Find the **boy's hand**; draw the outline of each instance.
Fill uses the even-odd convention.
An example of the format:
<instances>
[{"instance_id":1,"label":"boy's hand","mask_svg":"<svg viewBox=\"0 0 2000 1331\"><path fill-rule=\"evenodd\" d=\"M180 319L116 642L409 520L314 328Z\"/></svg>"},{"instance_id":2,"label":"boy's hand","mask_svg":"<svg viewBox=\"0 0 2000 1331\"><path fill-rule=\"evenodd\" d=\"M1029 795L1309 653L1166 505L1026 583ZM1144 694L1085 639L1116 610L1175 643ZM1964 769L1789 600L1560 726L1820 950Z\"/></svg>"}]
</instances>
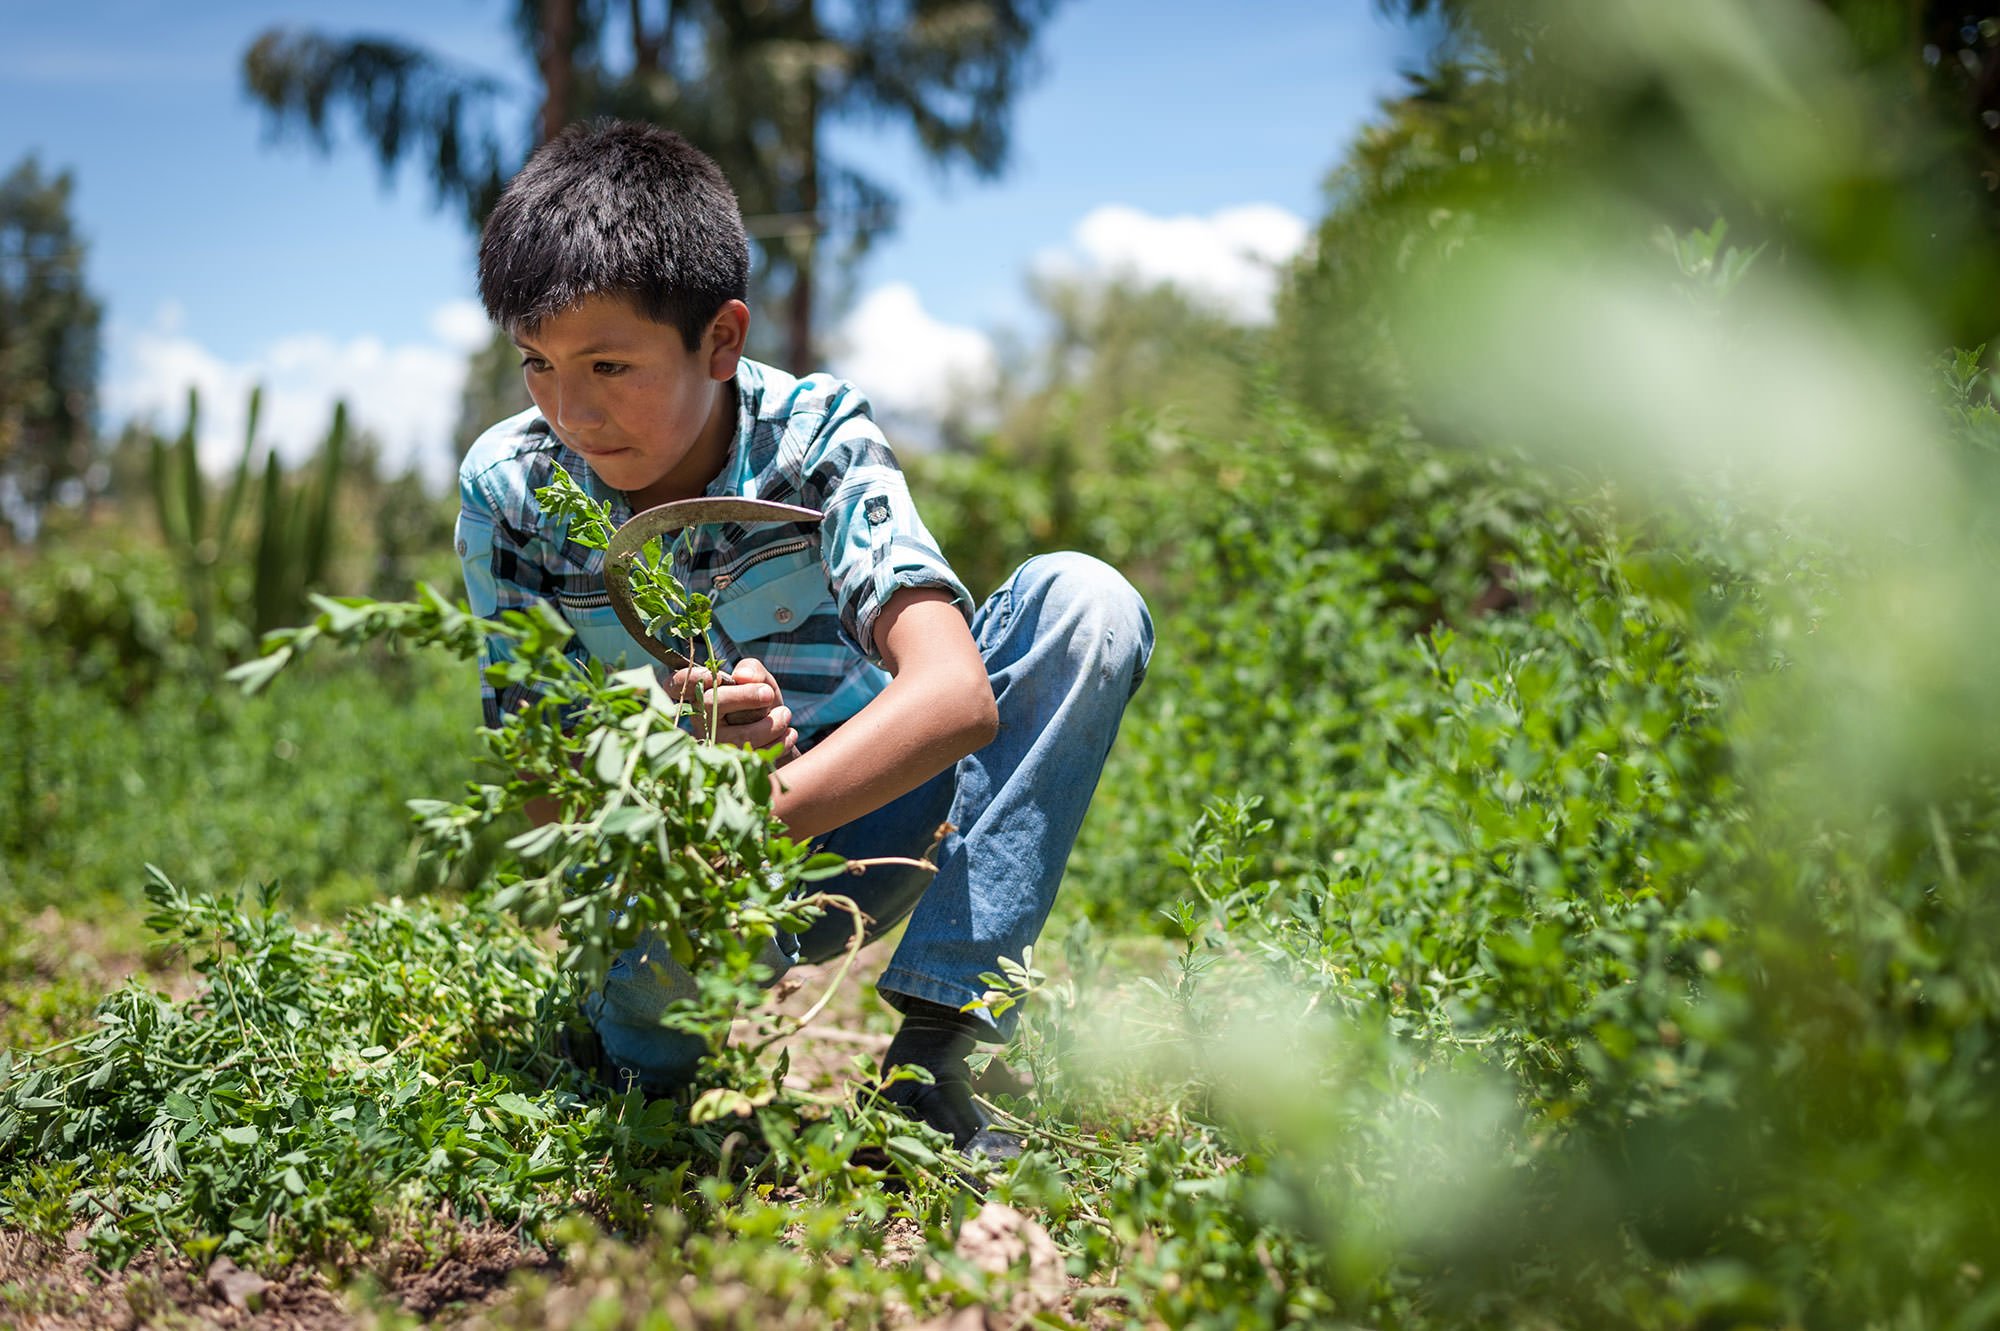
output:
<instances>
[{"instance_id":1,"label":"boy's hand","mask_svg":"<svg viewBox=\"0 0 2000 1331\"><path fill-rule=\"evenodd\" d=\"M676 671L668 680L667 691L674 699L695 705L694 733L717 742L762 748L781 743L785 746L779 761L781 765L797 756L797 734L777 681L759 661L747 657L737 664L732 674L719 680L706 669L692 668ZM709 730L711 719L720 719L712 734Z\"/></svg>"}]
</instances>

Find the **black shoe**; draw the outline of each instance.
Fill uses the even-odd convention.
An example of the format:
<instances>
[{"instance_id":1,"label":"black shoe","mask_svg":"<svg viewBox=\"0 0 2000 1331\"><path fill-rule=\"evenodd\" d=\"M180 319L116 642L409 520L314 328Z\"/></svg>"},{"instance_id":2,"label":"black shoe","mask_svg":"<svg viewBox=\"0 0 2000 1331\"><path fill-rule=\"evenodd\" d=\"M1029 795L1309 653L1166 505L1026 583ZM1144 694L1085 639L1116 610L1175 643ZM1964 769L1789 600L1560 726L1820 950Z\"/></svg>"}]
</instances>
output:
<instances>
[{"instance_id":1,"label":"black shoe","mask_svg":"<svg viewBox=\"0 0 2000 1331\"><path fill-rule=\"evenodd\" d=\"M556 1053L563 1060L592 1079L608 1085L611 1081L608 1064L599 1041L594 1030L584 1018L558 1027L555 1039Z\"/></svg>"},{"instance_id":2,"label":"black shoe","mask_svg":"<svg viewBox=\"0 0 2000 1331\"><path fill-rule=\"evenodd\" d=\"M995 1128L991 1119L973 1098L968 1083L955 1080L926 1084L910 1081L893 1083L882 1092L883 1098L900 1109L907 1116L948 1136L958 1152L993 1165L1003 1165L1019 1158L1024 1148L1019 1135Z\"/></svg>"},{"instance_id":3,"label":"black shoe","mask_svg":"<svg viewBox=\"0 0 2000 1331\"><path fill-rule=\"evenodd\" d=\"M927 1069L932 1082L894 1081L881 1090L883 1099L948 1137L958 1152L1001 1165L1019 1157L1022 1149L1017 1136L998 1131L973 1099L966 1059L978 1040L993 1035L991 1024L956 1008L908 996L901 1003L904 1019L883 1058L884 1076L905 1065Z\"/></svg>"}]
</instances>

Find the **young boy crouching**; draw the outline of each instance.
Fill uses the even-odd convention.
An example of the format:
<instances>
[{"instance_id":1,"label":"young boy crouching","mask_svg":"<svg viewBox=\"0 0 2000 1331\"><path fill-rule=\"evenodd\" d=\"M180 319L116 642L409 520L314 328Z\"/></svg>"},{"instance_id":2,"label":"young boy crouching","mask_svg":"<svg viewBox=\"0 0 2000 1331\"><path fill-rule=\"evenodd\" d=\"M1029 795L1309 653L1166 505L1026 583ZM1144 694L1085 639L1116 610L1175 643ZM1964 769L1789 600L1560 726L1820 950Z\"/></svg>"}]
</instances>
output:
<instances>
[{"instance_id":1,"label":"young boy crouching","mask_svg":"<svg viewBox=\"0 0 2000 1331\"><path fill-rule=\"evenodd\" d=\"M909 918L878 991L903 1017L882 1065L926 1067L936 1084L897 1081L886 1095L966 1150L1001 1158L1019 1148L990 1129L971 1096L965 1059L975 1041L1005 1040L1017 1014L964 1013L1002 957L1018 958L1038 937L1124 709L1145 671L1154 631L1141 597L1108 565L1072 552L1032 558L978 606L935 545L859 389L824 373L799 379L745 357L749 251L733 192L714 163L677 135L648 125L575 125L539 149L506 188L481 236L478 282L488 315L516 341L533 407L486 430L463 462L457 543L473 611L484 617L546 599L575 629L571 652L618 669L650 659L619 623L603 587L603 553L567 542L565 522L543 514L534 496L560 466L611 507L615 523L660 503L706 495L771 499L821 511L818 524L695 527L674 568L691 589L713 597L716 652L733 664L725 681L678 671L666 687L723 720L707 739L786 749L773 808L792 833L849 858L921 856L943 822L956 828L935 851L936 873L882 865L843 886L871 919L870 938ZM701 1049L658 1019L682 988L659 941L642 937L585 1003L605 1056L620 1076L658 1094L685 1084ZM808 962L839 954L851 925L827 918L799 940ZM483 688L488 723L531 700L523 687Z\"/></svg>"}]
</instances>

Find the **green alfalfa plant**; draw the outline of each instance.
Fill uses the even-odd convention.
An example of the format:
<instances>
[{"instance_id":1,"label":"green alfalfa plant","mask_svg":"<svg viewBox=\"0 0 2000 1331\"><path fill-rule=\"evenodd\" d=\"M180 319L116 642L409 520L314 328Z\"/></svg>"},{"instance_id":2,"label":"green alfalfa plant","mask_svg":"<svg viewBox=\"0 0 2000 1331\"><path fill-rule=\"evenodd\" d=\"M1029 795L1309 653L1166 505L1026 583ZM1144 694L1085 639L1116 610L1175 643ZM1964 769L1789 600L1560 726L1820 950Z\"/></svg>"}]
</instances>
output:
<instances>
[{"instance_id":1,"label":"green alfalfa plant","mask_svg":"<svg viewBox=\"0 0 2000 1331\"><path fill-rule=\"evenodd\" d=\"M186 892L149 865L147 924L204 982L186 997L158 993L134 980L103 998L88 1028L50 1046L0 1053L0 1225L68 1231L82 1224L98 1257L120 1263L151 1244L172 1244L199 1262L220 1250L273 1260L367 1244L390 1206L409 1203L528 1220L559 1213L604 1164L612 1116L583 1106L553 1057L521 1038L553 973L537 943L502 918L427 904L379 903L349 918L341 935L293 922L270 883L249 900ZM660 1127L657 1117L631 1125L641 1133Z\"/></svg>"},{"instance_id":2,"label":"green alfalfa plant","mask_svg":"<svg viewBox=\"0 0 2000 1331\"><path fill-rule=\"evenodd\" d=\"M645 544L627 576L633 603L650 636L684 644L686 657L717 676L725 669L716 657L709 633L713 621L710 597L687 589L671 573L669 549L663 536L655 536ZM546 515L568 522L568 539L588 549L607 550L613 533L607 505L593 498L558 466L549 484L536 490L536 498Z\"/></svg>"},{"instance_id":3,"label":"green alfalfa plant","mask_svg":"<svg viewBox=\"0 0 2000 1331\"><path fill-rule=\"evenodd\" d=\"M546 797L556 817L514 837L467 912L453 920L392 905L350 918L346 937L299 929L284 919L269 888L255 906L183 892L154 870L150 924L192 955L208 984L184 1000L129 986L105 1000L91 1029L57 1046L0 1058L0 1187L18 1182L30 1164L69 1159L78 1169L65 1206L91 1226L95 1250L116 1261L164 1241L205 1259L218 1245L256 1258L361 1243L382 1200L529 1221L586 1197L615 1211L658 1186L667 1205L717 1205L764 1171L812 1194L843 1196L877 1176L853 1154L870 1143L933 1191L975 1167L945 1165L942 1141L859 1092L819 1096L785 1085L788 1058L774 1048L821 1013L847 973L839 967L817 1006L795 1019L762 1002L774 940L835 909L855 917L850 963L861 939L859 910L830 889L850 864L788 837L769 809L777 753L706 743L681 728L689 708L667 696L649 669L610 674L566 656L571 629L546 603L487 622L426 587L410 602L314 597L315 619L266 638L266 655L229 672L245 689L261 689L317 645L433 645L470 659L493 637L507 644L488 671L497 684L526 684L539 698L481 734L494 774L455 799L411 801L422 850L446 865L469 853L482 832ZM556 1055L555 1031L642 930L659 937L695 982L663 1020L709 1047L686 1096L649 1102L637 1091L604 1099ZM559 965L547 965L516 923L560 937ZM487 938L507 954L504 968L479 960ZM679 1181L709 1172L698 1204ZM478 996L489 975L506 979L506 994ZM681 591L678 602L695 618L706 610ZM0 1225L20 1209L0 1194ZM478 984L453 978L473 965Z\"/></svg>"},{"instance_id":4,"label":"green alfalfa plant","mask_svg":"<svg viewBox=\"0 0 2000 1331\"><path fill-rule=\"evenodd\" d=\"M495 779L471 784L462 799L411 801L423 852L446 870L470 853L484 830L544 800L556 813L506 842L506 856L486 884L485 903L535 929L554 928L563 943L562 964L577 994L600 985L613 959L649 931L693 978L696 996L669 1009L666 1024L704 1038L712 1054L706 1089L692 1116L750 1112L778 1097L784 1069L764 1060L773 1044L819 1014L823 1002L794 1023L757 1015L760 986L771 979L770 947L833 909L856 919L848 963L862 939L857 907L829 887L838 877L859 867L790 837L770 812L779 748L757 750L700 741L684 727L691 706L669 696L649 667L608 674L598 662L578 663L564 653L574 630L546 602L484 621L423 585L413 602L315 597L315 620L265 637L265 655L229 673L249 691L258 688L323 641L351 647L371 642L436 645L471 659L489 638L503 645L485 671L495 688L524 686L534 699L480 734ZM634 585L657 630L693 644L705 641L709 603L676 583L657 547L634 570ZM547 511L569 519L571 539L600 548L610 535L608 510L560 472L540 496ZM730 1044L731 1020L747 1008L763 1030ZM846 976L844 961L827 994Z\"/></svg>"}]
</instances>

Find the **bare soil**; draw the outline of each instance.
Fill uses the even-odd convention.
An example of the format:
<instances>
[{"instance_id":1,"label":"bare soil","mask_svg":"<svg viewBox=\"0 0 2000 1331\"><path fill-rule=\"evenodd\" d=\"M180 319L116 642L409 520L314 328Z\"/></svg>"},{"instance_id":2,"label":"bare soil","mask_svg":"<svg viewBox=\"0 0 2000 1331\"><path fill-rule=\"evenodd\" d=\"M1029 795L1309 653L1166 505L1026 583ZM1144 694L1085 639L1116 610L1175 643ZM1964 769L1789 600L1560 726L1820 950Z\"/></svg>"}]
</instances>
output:
<instances>
[{"instance_id":1,"label":"bare soil","mask_svg":"<svg viewBox=\"0 0 2000 1331\"><path fill-rule=\"evenodd\" d=\"M53 1248L19 1232L0 1231L0 1323L24 1331L122 1331L165 1323L184 1327L245 1329L249 1331L352 1331L368 1324L356 1299L331 1287L323 1272L302 1263L272 1274L243 1271L224 1257L202 1268L176 1254L148 1251L119 1272L106 1271L92 1260L77 1230L64 1245ZM508 1229L487 1225L456 1231L442 1262L415 1244L393 1245L355 1270L380 1288L375 1300L428 1320L480 1306L498 1294L515 1271L549 1266L549 1257Z\"/></svg>"}]
</instances>

